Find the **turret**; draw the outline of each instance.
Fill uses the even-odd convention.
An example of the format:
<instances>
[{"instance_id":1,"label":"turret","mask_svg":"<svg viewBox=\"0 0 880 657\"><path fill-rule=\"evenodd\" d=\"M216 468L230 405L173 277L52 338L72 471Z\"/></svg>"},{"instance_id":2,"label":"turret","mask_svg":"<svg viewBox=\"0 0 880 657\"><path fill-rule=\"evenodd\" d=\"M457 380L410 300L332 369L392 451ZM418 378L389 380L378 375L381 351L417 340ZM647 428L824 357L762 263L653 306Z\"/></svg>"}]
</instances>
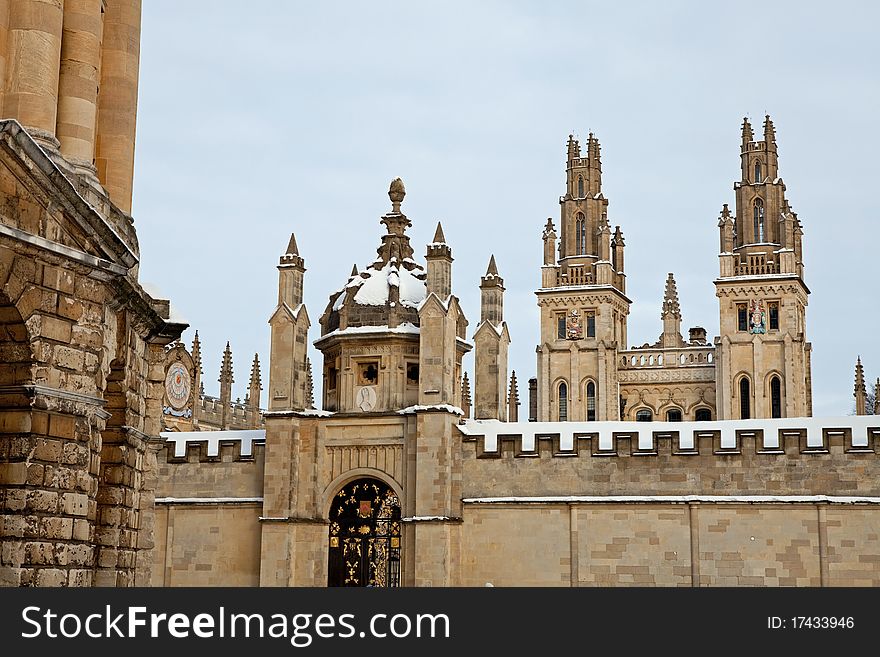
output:
<instances>
[{"instance_id":1,"label":"turret","mask_svg":"<svg viewBox=\"0 0 880 657\"><path fill-rule=\"evenodd\" d=\"M475 352L475 377L474 418L479 419L497 419L503 421L507 420L507 369L510 338L507 326L503 319L503 280L499 274L493 254L490 259L486 275L481 278L481 320L474 334Z\"/></svg>"},{"instance_id":2,"label":"turret","mask_svg":"<svg viewBox=\"0 0 880 657\"><path fill-rule=\"evenodd\" d=\"M306 270L303 259L299 254L295 236L292 232L285 254L280 257L278 266L279 274L279 287L278 304L285 303L294 310L303 301L303 275Z\"/></svg>"},{"instance_id":3,"label":"turret","mask_svg":"<svg viewBox=\"0 0 880 657\"><path fill-rule=\"evenodd\" d=\"M440 221L438 222L432 243L427 245L426 259L427 263L427 276L426 283L428 293L434 293L443 301L451 294L451 267L453 260L451 247L447 244Z\"/></svg>"},{"instance_id":4,"label":"turret","mask_svg":"<svg viewBox=\"0 0 880 657\"><path fill-rule=\"evenodd\" d=\"M486 274L481 280L480 288L481 292L481 322L489 321L496 325L500 324L503 320L503 294L505 289L503 285L503 280L498 273L497 265L493 254L490 259Z\"/></svg>"},{"instance_id":5,"label":"turret","mask_svg":"<svg viewBox=\"0 0 880 657\"><path fill-rule=\"evenodd\" d=\"M304 410L305 400L307 338L310 321L303 300L304 259L300 256L294 233L292 233L285 253L278 259L279 285L278 305L269 320L271 334L268 409L273 410Z\"/></svg>"}]
</instances>

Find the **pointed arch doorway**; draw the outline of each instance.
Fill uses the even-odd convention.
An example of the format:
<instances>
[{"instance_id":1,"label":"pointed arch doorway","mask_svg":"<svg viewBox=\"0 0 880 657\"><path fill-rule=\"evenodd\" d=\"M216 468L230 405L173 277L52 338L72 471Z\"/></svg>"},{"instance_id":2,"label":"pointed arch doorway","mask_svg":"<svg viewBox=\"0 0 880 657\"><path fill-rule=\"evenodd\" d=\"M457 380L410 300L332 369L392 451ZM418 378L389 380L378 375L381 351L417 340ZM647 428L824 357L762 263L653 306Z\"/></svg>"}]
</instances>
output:
<instances>
[{"instance_id":1,"label":"pointed arch doorway","mask_svg":"<svg viewBox=\"0 0 880 657\"><path fill-rule=\"evenodd\" d=\"M329 515L329 535L328 586L369 587L396 587L400 585L401 512L399 499L395 491L382 481L371 478L361 478L347 484L334 496Z\"/></svg>"}]
</instances>

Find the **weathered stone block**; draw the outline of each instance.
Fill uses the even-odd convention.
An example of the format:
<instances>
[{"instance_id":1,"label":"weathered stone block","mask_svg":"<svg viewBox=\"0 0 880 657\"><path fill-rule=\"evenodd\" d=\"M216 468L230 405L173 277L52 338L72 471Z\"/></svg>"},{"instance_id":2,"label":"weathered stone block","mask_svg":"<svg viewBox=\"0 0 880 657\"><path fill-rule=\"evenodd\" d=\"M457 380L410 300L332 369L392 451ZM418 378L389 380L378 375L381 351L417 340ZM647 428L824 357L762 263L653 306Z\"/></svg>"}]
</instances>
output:
<instances>
[{"instance_id":1,"label":"weathered stone block","mask_svg":"<svg viewBox=\"0 0 880 657\"><path fill-rule=\"evenodd\" d=\"M49 419L49 424L48 433L50 436L70 439L74 437L76 424L74 416L56 414L52 414Z\"/></svg>"},{"instance_id":2,"label":"weathered stone block","mask_svg":"<svg viewBox=\"0 0 880 657\"><path fill-rule=\"evenodd\" d=\"M42 525L41 529L41 533L45 538L54 539L62 539L66 540L72 538L73 528L73 519L69 518L43 518L41 521Z\"/></svg>"},{"instance_id":3,"label":"weathered stone block","mask_svg":"<svg viewBox=\"0 0 880 657\"><path fill-rule=\"evenodd\" d=\"M50 491L36 490L31 490L27 492L27 508L29 512L56 513L58 508L58 494ZM31 465L29 470L36 467L40 468L40 479L42 482L42 466L37 466Z\"/></svg>"},{"instance_id":4,"label":"weathered stone block","mask_svg":"<svg viewBox=\"0 0 880 657\"><path fill-rule=\"evenodd\" d=\"M27 479L27 464L24 462L19 462L15 463L8 463L0 464L0 484L9 485L20 485L25 483Z\"/></svg>"},{"instance_id":5,"label":"weathered stone block","mask_svg":"<svg viewBox=\"0 0 880 657\"><path fill-rule=\"evenodd\" d=\"M67 573L63 570L47 568L36 569L34 580L35 585L41 587L58 587L66 585L67 581Z\"/></svg>"},{"instance_id":6,"label":"weathered stone block","mask_svg":"<svg viewBox=\"0 0 880 657\"><path fill-rule=\"evenodd\" d=\"M34 447L33 456L35 459L52 463L56 463L61 460L62 448L63 444L61 440L43 439L42 438L37 440Z\"/></svg>"},{"instance_id":7,"label":"weathered stone block","mask_svg":"<svg viewBox=\"0 0 880 657\"><path fill-rule=\"evenodd\" d=\"M88 509L88 498L85 494L79 493L66 493L61 496L61 512L66 515L75 516L86 516Z\"/></svg>"},{"instance_id":8,"label":"weathered stone block","mask_svg":"<svg viewBox=\"0 0 880 657\"><path fill-rule=\"evenodd\" d=\"M72 331L72 325L70 321L49 315L42 315L39 333L41 337L58 342L69 343L71 339Z\"/></svg>"},{"instance_id":9,"label":"weathered stone block","mask_svg":"<svg viewBox=\"0 0 880 657\"><path fill-rule=\"evenodd\" d=\"M54 543L45 542L28 542L24 544L25 554L25 562L31 565L51 565L55 563Z\"/></svg>"},{"instance_id":10,"label":"weathered stone block","mask_svg":"<svg viewBox=\"0 0 880 657\"><path fill-rule=\"evenodd\" d=\"M54 364L58 367L69 369L78 372L83 371L84 365L84 353L80 350L65 346L56 346L54 350Z\"/></svg>"}]
</instances>

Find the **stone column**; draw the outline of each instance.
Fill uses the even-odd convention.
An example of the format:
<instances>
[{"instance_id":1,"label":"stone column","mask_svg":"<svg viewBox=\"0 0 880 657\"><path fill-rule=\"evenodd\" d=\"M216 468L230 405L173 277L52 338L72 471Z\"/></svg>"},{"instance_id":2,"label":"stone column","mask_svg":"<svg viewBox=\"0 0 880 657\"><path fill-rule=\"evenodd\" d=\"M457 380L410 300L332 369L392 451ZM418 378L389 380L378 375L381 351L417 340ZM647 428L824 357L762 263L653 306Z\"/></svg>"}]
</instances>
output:
<instances>
[{"instance_id":1,"label":"stone column","mask_svg":"<svg viewBox=\"0 0 880 657\"><path fill-rule=\"evenodd\" d=\"M9 19L9 0L0 0L0 116L7 117L3 103L6 92L6 80L8 60Z\"/></svg>"},{"instance_id":2,"label":"stone column","mask_svg":"<svg viewBox=\"0 0 880 657\"><path fill-rule=\"evenodd\" d=\"M55 135L62 33L62 14L63 0L16 0L10 4L8 30L8 45L3 114L7 117L15 118L44 146L57 150L58 145Z\"/></svg>"},{"instance_id":3,"label":"stone column","mask_svg":"<svg viewBox=\"0 0 880 657\"><path fill-rule=\"evenodd\" d=\"M102 0L65 0L58 95L56 135L59 141L62 155L76 168L77 172L87 176L97 183L96 170L94 165L98 86L103 23Z\"/></svg>"},{"instance_id":4,"label":"stone column","mask_svg":"<svg viewBox=\"0 0 880 657\"><path fill-rule=\"evenodd\" d=\"M126 213L131 213L131 207L138 85L141 10L141 0L107 0L104 21L97 128L95 148L98 177L113 202Z\"/></svg>"}]
</instances>

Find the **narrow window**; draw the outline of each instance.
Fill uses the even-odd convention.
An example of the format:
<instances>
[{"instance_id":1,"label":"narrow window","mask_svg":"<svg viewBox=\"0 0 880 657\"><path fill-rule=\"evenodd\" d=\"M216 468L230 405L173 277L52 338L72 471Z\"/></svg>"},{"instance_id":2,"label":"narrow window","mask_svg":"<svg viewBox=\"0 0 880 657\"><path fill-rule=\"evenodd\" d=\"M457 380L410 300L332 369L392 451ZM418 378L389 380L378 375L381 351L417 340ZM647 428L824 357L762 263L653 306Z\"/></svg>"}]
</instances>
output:
<instances>
[{"instance_id":1,"label":"narrow window","mask_svg":"<svg viewBox=\"0 0 880 657\"><path fill-rule=\"evenodd\" d=\"M567 421L567 384L563 382L559 384L558 395L559 421L562 422Z\"/></svg>"},{"instance_id":2,"label":"narrow window","mask_svg":"<svg viewBox=\"0 0 880 657\"><path fill-rule=\"evenodd\" d=\"M779 304L776 302L772 302L768 304L769 316L769 330L779 330Z\"/></svg>"},{"instance_id":3,"label":"narrow window","mask_svg":"<svg viewBox=\"0 0 880 657\"><path fill-rule=\"evenodd\" d=\"M755 242L765 242L764 219L764 205L762 200L759 198L754 201L753 216L753 222L754 238Z\"/></svg>"},{"instance_id":4,"label":"narrow window","mask_svg":"<svg viewBox=\"0 0 880 657\"><path fill-rule=\"evenodd\" d=\"M748 331L748 313L747 304L741 303L737 305L737 331Z\"/></svg>"},{"instance_id":5,"label":"narrow window","mask_svg":"<svg viewBox=\"0 0 880 657\"><path fill-rule=\"evenodd\" d=\"M587 414L587 421L596 421L596 391L594 382L588 381L586 388Z\"/></svg>"},{"instance_id":6,"label":"narrow window","mask_svg":"<svg viewBox=\"0 0 880 657\"><path fill-rule=\"evenodd\" d=\"M596 332L595 329L595 313L590 312L586 314L586 336L591 338L595 337Z\"/></svg>"},{"instance_id":7,"label":"narrow window","mask_svg":"<svg viewBox=\"0 0 880 657\"><path fill-rule=\"evenodd\" d=\"M418 385L419 381L419 367L418 363L408 363L406 366L406 381L407 385Z\"/></svg>"},{"instance_id":8,"label":"narrow window","mask_svg":"<svg viewBox=\"0 0 880 657\"><path fill-rule=\"evenodd\" d=\"M748 377L743 377L740 381L739 387L740 397L740 403L741 419L750 419L750 383Z\"/></svg>"},{"instance_id":9,"label":"narrow window","mask_svg":"<svg viewBox=\"0 0 880 657\"><path fill-rule=\"evenodd\" d=\"M557 339L566 339L566 313L560 313L556 315L557 323Z\"/></svg>"},{"instance_id":10,"label":"narrow window","mask_svg":"<svg viewBox=\"0 0 880 657\"><path fill-rule=\"evenodd\" d=\"M577 189L578 198L584 198L584 182L582 176L578 176Z\"/></svg>"},{"instance_id":11,"label":"narrow window","mask_svg":"<svg viewBox=\"0 0 880 657\"><path fill-rule=\"evenodd\" d=\"M671 409L667 411L666 422L682 422L682 413L680 409Z\"/></svg>"},{"instance_id":12,"label":"narrow window","mask_svg":"<svg viewBox=\"0 0 880 657\"><path fill-rule=\"evenodd\" d=\"M337 371L335 367L329 367L327 371L327 390L335 390L337 386Z\"/></svg>"},{"instance_id":13,"label":"narrow window","mask_svg":"<svg viewBox=\"0 0 880 657\"><path fill-rule=\"evenodd\" d=\"M761 183L763 179L761 173L761 165L760 161L756 161L754 167L754 183Z\"/></svg>"},{"instance_id":14,"label":"narrow window","mask_svg":"<svg viewBox=\"0 0 880 657\"><path fill-rule=\"evenodd\" d=\"M587 253L586 236L586 222L584 218L581 221L579 236L580 235L581 248L580 253L582 255Z\"/></svg>"},{"instance_id":15,"label":"narrow window","mask_svg":"<svg viewBox=\"0 0 880 657\"><path fill-rule=\"evenodd\" d=\"M771 380L770 384L771 394L771 418L782 418L781 383L778 377L774 376Z\"/></svg>"},{"instance_id":16,"label":"narrow window","mask_svg":"<svg viewBox=\"0 0 880 657\"><path fill-rule=\"evenodd\" d=\"M699 422L707 421L711 421L712 417L711 414L711 410L706 408L701 408L696 410L695 415L695 420Z\"/></svg>"},{"instance_id":17,"label":"narrow window","mask_svg":"<svg viewBox=\"0 0 880 657\"><path fill-rule=\"evenodd\" d=\"M636 412L636 422L651 422L653 418L651 410L646 409L642 409Z\"/></svg>"}]
</instances>

